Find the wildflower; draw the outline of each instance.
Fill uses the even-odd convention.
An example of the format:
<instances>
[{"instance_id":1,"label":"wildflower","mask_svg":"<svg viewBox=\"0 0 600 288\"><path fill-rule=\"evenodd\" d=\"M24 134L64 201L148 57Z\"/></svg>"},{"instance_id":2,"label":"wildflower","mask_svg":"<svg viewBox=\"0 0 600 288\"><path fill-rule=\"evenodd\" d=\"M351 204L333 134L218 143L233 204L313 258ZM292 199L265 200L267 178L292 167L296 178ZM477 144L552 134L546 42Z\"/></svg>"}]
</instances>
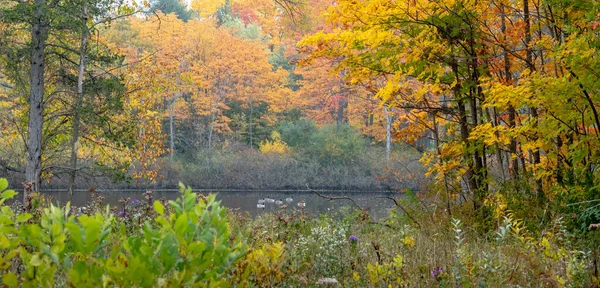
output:
<instances>
[{"instance_id":1,"label":"wildflower","mask_svg":"<svg viewBox=\"0 0 600 288\"><path fill-rule=\"evenodd\" d=\"M415 244L415 240L414 238L409 236L405 236L402 241L404 245L408 246L409 247L413 247Z\"/></svg>"},{"instance_id":2,"label":"wildflower","mask_svg":"<svg viewBox=\"0 0 600 288\"><path fill-rule=\"evenodd\" d=\"M443 268L441 267L438 267L434 268L431 272L431 276L435 278L440 276L442 274L443 270Z\"/></svg>"},{"instance_id":3,"label":"wildflower","mask_svg":"<svg viewBox=\"0 0 600 288\"><path fill-rule=\"evenodd\" d=\"M146 191L144 194L143 193L145 199L149 201L149 204L150 202L153 197L152 198L153 191L151 190Z\"/></svg>"},{"instance_id":4,"label":"wildflower","mask_svg":"<svg viewBox=\"0 0 600 288\"><path fill-rule=\"evenodd\" d=\"M133 199L132 201L131 199L130 205L133 206L137 206L141 204L141 201L137 199Z\"/></svg>"},{"instance_id":5,"label":"wildflower","mask_svg":"<svg viewBox=\"0 0 600 288\"><path fill-rule=\"evenodd\" d=\"M351 235L349 238L350 243L354 243L353 244L359 241L358 237L354 236L356 235Z\"/></svg>"},{"instance_id":6,"label":"wildflower","mask_svg":"<svg viewBox=\"0 0 600 288\"><path fill-rule=\"evenodd\" d=\"M121 210L117 212L117 216L120 217L124 217L126 213L124 210Z\"/></svg>"}]
</instances>

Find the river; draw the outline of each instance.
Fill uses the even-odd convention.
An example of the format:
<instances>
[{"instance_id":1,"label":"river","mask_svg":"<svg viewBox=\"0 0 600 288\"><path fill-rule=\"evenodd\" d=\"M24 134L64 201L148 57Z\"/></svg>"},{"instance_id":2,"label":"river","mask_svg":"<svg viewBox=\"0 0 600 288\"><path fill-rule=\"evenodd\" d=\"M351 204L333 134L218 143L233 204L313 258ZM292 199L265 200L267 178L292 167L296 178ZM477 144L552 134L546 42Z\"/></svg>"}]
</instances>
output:
<instances>
[{"instance_id":1,"label":"river","mask_svg":"<svg viewBox=\"0 0 600 288\"><path fill-rule=\"evenodd\" d=\"M258 200L266 198L280 200L286 205L286 198L293 198L292 202L288 205L287 209L300 209L297 204L302 201L305 203L304 212L313 215L335 211L344 206L353 206L352 201L346 199L338 200L329 200L319 196L310 191L286 190L251 191L231 190L197 190L193 192L205 194L216 193L218 199L226 207L242 212L248 212L253 216L277 210L281 208L274 203L266 203L264 208L257 208ZM355 200L358 205L366 209L371 216L377 219L388 215L390 209L396 207L391 199L377 197L388 196L398 199L403 194L398 192L374 192L352 191L319 191L323 196L338 197L350 197ZM122 190L105 190L95 191L96 195L104 196L103 204L119 205L119 199L138 199L144 201L143 190ZM72 200L73 205L80 206L88 204L92 199L91 192L84 190L77 190ZM153 191L153 199L165 198L169 200L175 200L180 194L176 189L159 189ZM43 193L62 203L66 202L69 196L66 190L45 190Z\"/></svg>"}]
</instances>

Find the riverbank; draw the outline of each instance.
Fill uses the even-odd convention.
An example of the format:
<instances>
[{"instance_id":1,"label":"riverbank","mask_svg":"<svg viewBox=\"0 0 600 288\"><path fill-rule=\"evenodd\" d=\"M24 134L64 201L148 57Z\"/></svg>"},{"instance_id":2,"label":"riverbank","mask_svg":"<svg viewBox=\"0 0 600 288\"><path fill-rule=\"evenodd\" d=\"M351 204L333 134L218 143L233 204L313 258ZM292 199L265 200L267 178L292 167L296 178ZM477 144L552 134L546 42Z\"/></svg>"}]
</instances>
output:
<instances>
[{"instance_id":1,"label":"riverbank","mask_svg":"<svg viewBox=\"0 0 600 288\"><path fill-rule=\"evenodd\" d=\"M234 209L225 209L213 196L200 196L185 188L175 201L157 200L152 192L144 201L128 200L110 210L94 201L84 209L51 206L46 197L35 196L25 210L4 206L3 202L14 194L8 190L0 194L0 216L4 219L0 239L5 239L0 259L6 259L2 283L7 286L92 287L103 285L125 287L229 287L233 286L282 287L315 287L320 283L327 282L346 287L483 287L510 286L533 287L598 287L595 247L596 232L577 234L565 228L563 217L553 217L538 229L528 228L505 207L498 206L491 219L494 225L486 228L478 225L470 205L454 206L452 217L436 204L424 205L414 197L400 198L389 215L379 219L371 217L368 211L349 207L336 209L317 215L303 209L305 202L296 209L280 208L271 210L254 217ZM0 180L0 193L7 183Z\"/></svg>"},{"instance_id":2,"label":"riverbank","mask_svg":"<svg viewBox=\"0 0 600 288\"><path fill-rule=\"evenodd\" d=\"M385 151L380 147L372 147L353 157L338 161L329 162L307 157L303 154L286 154L262 153L254 149L239 147L235 149L213 151L210 155L202 154L186 157L177 157L172 161L164 158L160 163L159 175L154 183L143 179L131 179L127 174L112 178L95 173L94 170L84 170L78 176L76 188L85 190L122 189L178 189L178 182L186 183L195 189L210 190L297 190L316 189L323 190L390 191L421 190L428 185L429 181L424 175L424 169L418 161L420 154L414 150L406 149L393 151L390 161L385 159ZM43 182L43 189L66 189L68 185L68 175L57 174L47 182ZM6 177L12 183L23 183L22 175L13 173Z\"/></svg>"}]
</instances>

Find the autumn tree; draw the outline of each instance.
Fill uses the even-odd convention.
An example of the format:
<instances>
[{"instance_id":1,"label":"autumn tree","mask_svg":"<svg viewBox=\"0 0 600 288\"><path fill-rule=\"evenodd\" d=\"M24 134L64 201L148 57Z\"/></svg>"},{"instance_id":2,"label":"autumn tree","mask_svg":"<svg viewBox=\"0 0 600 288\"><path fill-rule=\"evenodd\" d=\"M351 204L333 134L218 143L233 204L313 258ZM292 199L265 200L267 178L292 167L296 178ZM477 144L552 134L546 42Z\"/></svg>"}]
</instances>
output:
<instances>
[{"instance_id":1,"label":"autumn tree","mask_svg":"<svg viewBox=\"0 0 600 288\"><path fill-rule=\"evenodd\" d=\"M525 183L532 183L540 200L557 195L548 190L553 182L565 183L565 176L589 187L596 181L590 172L594 162L595 133L598 122L593 80L595 58L584 65L574 55L595 55L597 40L594 23L598 6L590 1L568 4L551 1L415 1L401 3L397 1L342 1L328 8L326 19L332 27L304 39L300 44L308 56L305 61L309 64L320 59L336 60L338 64L332 70L344 74L347 82L372 89L383 104L404 110L400 115L409 116L416 129L424 130L435 139L436 149L425 155L424 161L451 197L452 191L462 191L462 178L477 210L488 196L493 171L501 171L500 183L506 179L506 169L514 181L519 181L518 174L523 175ZM589 147L579 150L576 143Z\"/></svg>"}]
</instances>

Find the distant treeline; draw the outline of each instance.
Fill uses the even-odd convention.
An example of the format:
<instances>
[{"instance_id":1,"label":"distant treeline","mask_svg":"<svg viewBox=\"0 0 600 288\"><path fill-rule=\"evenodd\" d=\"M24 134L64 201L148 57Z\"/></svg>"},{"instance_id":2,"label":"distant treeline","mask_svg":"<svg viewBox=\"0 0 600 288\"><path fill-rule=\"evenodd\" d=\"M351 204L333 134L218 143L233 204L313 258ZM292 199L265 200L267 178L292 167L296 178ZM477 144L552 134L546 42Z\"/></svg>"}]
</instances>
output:
<instances>
[{"instance_id":1,"label":"distant treeline","mask_svg":"<svg viewBox=\"0 0 600 288\"><path fill-rule=\"evenodd\" d=\"M160 175L154 183L136 181L117 171L113 170L111 174L99 166L82 174L77 184L79 189L126 188L177 188L180 181L195 188L236 189L307 189L307 186L314 189L353 190L402 190L406 188L417 190L426 183L422 166L417 160L421 156L414 148L398 145L392 151L390 161L386 160L384 145L373 145L369 139L347 124L332 124L319 127L309 120L282 123L267 140L260 142L257 150L240 141L229 141L210 150L179 149L187 152L174 155L174 159L164 158L160 166ZM57 189L66 188L68 184L65 179L55 177L48 183L44 183L43 187ZM11 178L11 183L20 183L19 175L9 173L2 176ZM102 176L108 174L114 177Z\"/></svg>"}]
</instances>

